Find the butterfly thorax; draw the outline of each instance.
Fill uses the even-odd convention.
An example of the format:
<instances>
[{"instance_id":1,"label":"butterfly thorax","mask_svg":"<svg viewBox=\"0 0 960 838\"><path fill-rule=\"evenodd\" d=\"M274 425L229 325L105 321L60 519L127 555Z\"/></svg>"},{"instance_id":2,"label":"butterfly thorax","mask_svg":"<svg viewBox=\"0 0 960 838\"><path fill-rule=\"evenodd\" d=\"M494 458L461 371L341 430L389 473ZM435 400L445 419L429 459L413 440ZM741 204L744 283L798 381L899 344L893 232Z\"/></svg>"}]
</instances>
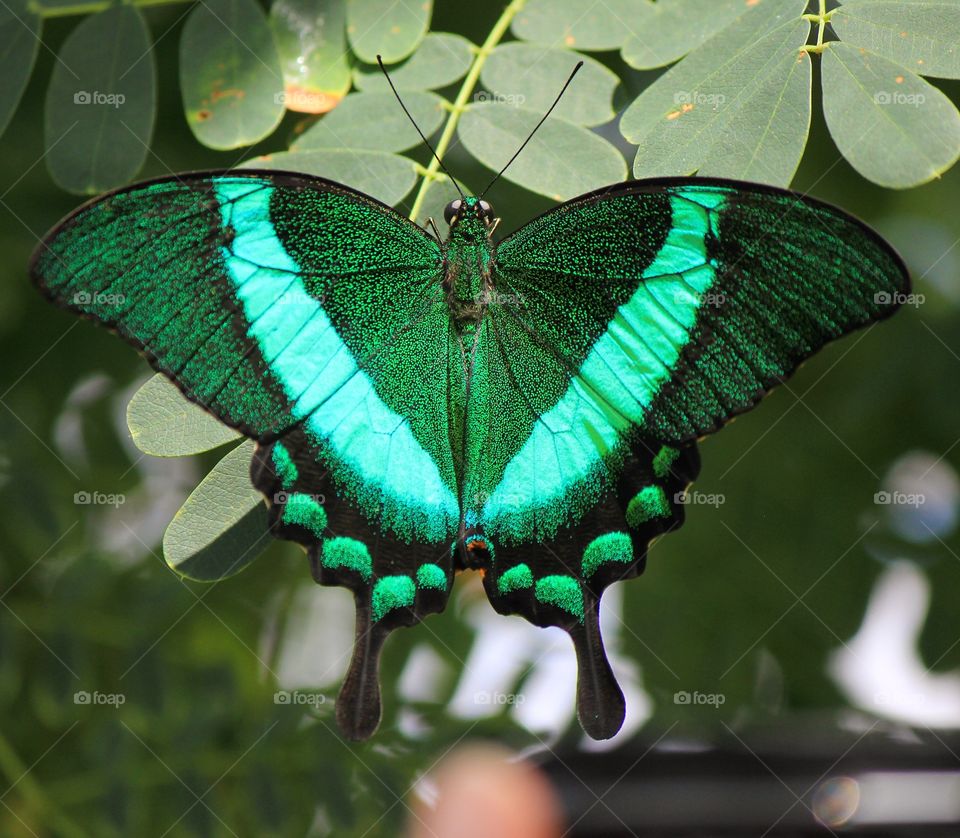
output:
<instances>
[{"instance_id":1,"label":"butterfly thorax","mask_svg":"<svg viewBox=\"0 0 960 838\"><path fill-rule=\"evenodd\" d=\"M449 236L444 246L445 262L444 284L453 322L460 331L471 331L482 318L492 292L491 272L495 249L490 237L490 227L481 218L471 215L466 215L451 224Z\"/></svg>"}]
</instances>

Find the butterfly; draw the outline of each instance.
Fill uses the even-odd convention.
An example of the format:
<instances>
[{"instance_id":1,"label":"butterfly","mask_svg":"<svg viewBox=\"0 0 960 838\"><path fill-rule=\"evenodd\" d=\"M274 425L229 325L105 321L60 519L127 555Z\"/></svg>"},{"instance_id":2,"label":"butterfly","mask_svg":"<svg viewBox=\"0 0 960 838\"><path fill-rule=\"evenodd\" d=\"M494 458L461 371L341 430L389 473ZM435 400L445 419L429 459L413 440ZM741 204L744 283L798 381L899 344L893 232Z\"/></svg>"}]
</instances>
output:
<instances>
[{"instance_id":1,"label":"butterfly","mask_svg":"<svg viewBox=\"0 0 960 838\"><path fill-rule=\"evenodd\" d=\"M825 343L892 314L909 290L909 275L897 254L878 234L844 212L806 196L756 184L701 178L673 178L619 183L558 205L495 244L496 215L485 199L466 196L446 206L447 236L442 241L389 207L344 185L294 172L242 170L190 174L144 182L104 195L78 208L48 234L31 259L31 277L49 300L117 331L193 401L258 443L251 467L251 481L266 497L272 534L304 545L317 583L348 587L356 601L356 647L337 702L336 717L344 734L356 740L372 735L382 716L377 664L387 634L445 608L456 571L478 569L493 608L569 632L578 659L577 715L589 736L609 739L622 725L626 706L602 647L597 613L605 587L643 572L650 541L683 523L685 490L700 470L696 441L750 408Z\"/></svg>"}]
</instances>

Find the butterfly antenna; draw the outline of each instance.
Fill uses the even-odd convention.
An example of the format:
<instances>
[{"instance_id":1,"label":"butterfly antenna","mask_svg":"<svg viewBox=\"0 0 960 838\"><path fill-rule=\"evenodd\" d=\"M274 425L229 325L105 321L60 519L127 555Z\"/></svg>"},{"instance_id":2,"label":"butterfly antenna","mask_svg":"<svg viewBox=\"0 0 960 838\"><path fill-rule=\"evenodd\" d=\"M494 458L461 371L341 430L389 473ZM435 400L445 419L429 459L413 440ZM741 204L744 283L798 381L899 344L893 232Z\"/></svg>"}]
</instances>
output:
<instances>
[{"instance_id":1,"label":"butterfly antenna","mask_svg":"<svg viewBox=\"0 0 960 838\"><path fill-rule=\"evenodd\" d=\"M425 145L430 151L440 167L450 180L460 195L461 200L465 200L465 196L463 192L432 146L422 132L402 100L389 75L379 54L376 56L377 62L398 102Z\"/></svg>"},{"instance_id":2,"label":"butterfly antenna","mask_svg":"<svg viewBox=\"0 0 960 838\"><path fill-rule=\"evenodd\" d=\"M577 73L583 65L584 61L579 61L576 65L565 83L552 104L515 153L497 174L483 191L478 198L482 198L490 189L520 154L549 116L555 108Z\"/></svg>"}]
</instances>

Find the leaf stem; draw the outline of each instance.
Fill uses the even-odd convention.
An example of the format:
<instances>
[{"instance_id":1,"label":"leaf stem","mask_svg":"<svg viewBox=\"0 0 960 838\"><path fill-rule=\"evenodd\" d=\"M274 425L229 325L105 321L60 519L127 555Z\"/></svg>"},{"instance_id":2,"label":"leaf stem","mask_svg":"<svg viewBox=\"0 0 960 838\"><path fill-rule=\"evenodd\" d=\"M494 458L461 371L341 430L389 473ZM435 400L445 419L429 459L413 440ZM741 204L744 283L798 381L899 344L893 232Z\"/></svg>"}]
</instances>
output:
<instances>
[{"instance_id":1,"label":"leaf stem","mask_svg":"<svg viewBox=\"0 0 960 838\"><path fill-rule=\"evenodd\" d=\"M526 4L526 0L513 0L503 12L480 47L475 49L475 57L454 102L449 108L450 113L435 149L436 155L442 159L452 140L461 115L465 110L478 81L481 72L487 58L502 39L514 18ZM431 182L444 180L446 176L440 173L438 160L434 158L422 174L423 179L409 215L412 220L416 221L422 207Z\"/></svg>"},{"instance_id":2,"label":"leaf stem","mask_svg":"<svg viewBox=\"0 0 960 838\"><path fill-rule=\"evenodd\" d=\"M37 0L29 0L27 7L28 11L43 18L52 18L79 15L88 15L106 10L116 4L111 0L93 0L67 5L52 5L48 6ZM124 5L140 7L171 5L178 3L190 2L190 0L124 0Z\"/></svg>"},{"instance_id":3,"label":"leaf stem","mask_svg":"<svg viewBox=\"0 0 960 838\"><path fill-rule=\"evenodd\" d=\"M800 49L809 53L822 53L828 44L824 42L825 29L833 14L833 11L828 12L826 8L826 0L819 0L819 9L817 14L804 14L801 18L818 24L817 40L815 45L806 45Z\"/></svg>"}]
</instances>

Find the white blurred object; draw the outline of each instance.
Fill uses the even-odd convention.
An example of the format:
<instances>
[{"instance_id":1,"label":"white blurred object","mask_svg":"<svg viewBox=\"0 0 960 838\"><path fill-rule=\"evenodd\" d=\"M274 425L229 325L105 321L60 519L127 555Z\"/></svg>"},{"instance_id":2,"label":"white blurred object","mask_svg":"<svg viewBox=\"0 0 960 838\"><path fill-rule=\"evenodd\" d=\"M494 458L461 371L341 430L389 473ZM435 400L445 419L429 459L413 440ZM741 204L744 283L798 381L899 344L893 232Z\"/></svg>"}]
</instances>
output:
<instances>
[{"instance_id":1,"label":"white blurred object","mask_svg":"<svg viewBox=\"0 0 960 838\"><path fill-rule=\"evenodd\" d=\"M922 571L909 561L899 561L888 567L874 585L861 626L850 642L830 655L828 672L852 703L878 716L927 727L960 728L960 671L947 674L932 673L924 664L918 651L918 641L929 607L930 585Z\"/></svg>"}]
</instances>

